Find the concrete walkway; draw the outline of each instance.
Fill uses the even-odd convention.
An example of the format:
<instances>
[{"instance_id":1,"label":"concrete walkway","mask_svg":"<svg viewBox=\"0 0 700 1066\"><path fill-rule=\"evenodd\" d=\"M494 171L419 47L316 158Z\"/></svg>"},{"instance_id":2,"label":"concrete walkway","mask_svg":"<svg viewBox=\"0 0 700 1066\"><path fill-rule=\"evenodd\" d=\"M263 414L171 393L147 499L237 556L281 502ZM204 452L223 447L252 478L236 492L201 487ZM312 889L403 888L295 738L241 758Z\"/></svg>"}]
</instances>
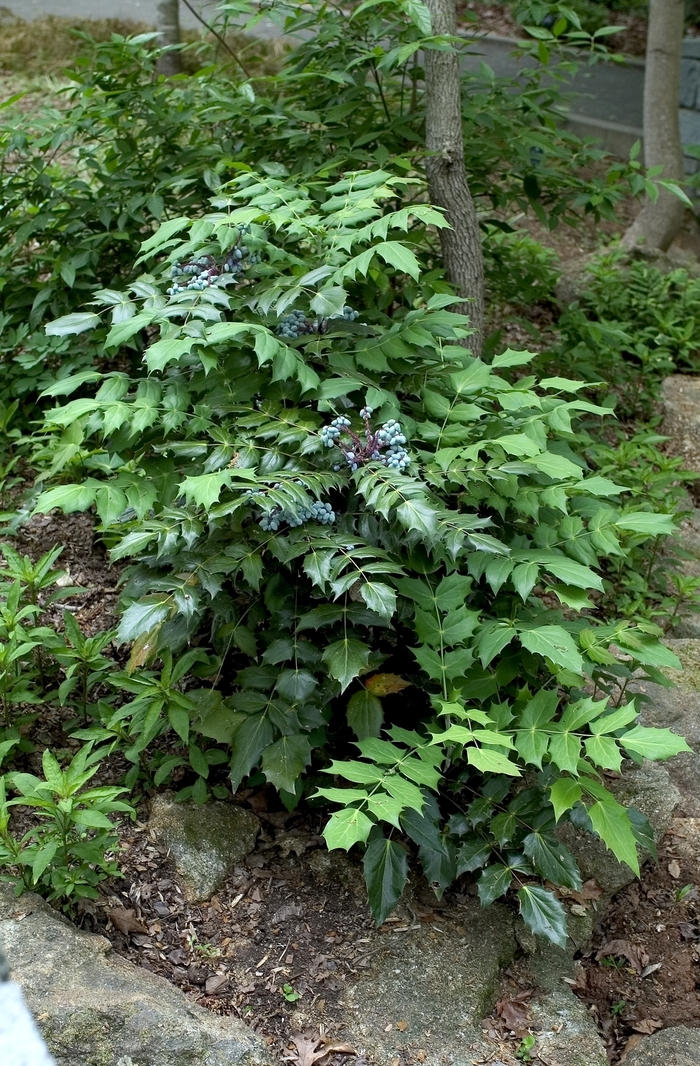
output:
<instances>
[{"instance_id":1,"label":"concrete walkway","mask_svg":"<svg viewBox=\"0 0 700 1066\"><path fill-rule=\"evenodd\" d=\"M66 17L85 18L121 18L154 23L156 14L156 0L2 0L1 6L9 8L13 13L26 19L48 14ZM190 0L192 6L201 11L206 18L207 8L210 13L216 8L216 0ZM197 26L198 22L185 6L181 4L181 24L188 28Z\"/></svg>"}]
</instances>

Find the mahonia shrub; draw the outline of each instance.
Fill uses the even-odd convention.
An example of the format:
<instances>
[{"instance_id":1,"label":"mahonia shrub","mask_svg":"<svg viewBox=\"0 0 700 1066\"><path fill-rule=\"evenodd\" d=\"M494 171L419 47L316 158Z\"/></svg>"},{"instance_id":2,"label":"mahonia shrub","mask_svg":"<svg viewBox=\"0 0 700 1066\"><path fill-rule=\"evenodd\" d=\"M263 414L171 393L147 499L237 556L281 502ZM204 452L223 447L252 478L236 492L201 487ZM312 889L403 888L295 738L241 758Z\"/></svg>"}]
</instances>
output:
<instances>
[{"instance_id":1,"label":"mahonia shrub","mask_svg":"<svg viewBox=\"0 0 700 1066\"><path fill-rule=\"evenodd\" d=\"M71 335L113 317L106 349L143 348L144 375L92 370L52 385L52 396L75 396L48 412L42 448L65 482L44 488L37 511L95 509L114 560L130 559L119 638L132 646L129 668L113 681L135 697L81 735L88 740L124 737L136 776L152 743L169 733L171 749L155 776L160 784L175 766L190 766L196 781L182 792L200 800L221 792L224 770L234 792L244 780L270 782L290 809L304 796L334 805L324 833L332 849L362 845L370 905L379 922L395 907L408 873L408 848L416 848L428 880L439 892L466 871L476 876L484 905L515 888L522 916L534 930L561 944L565 937L564 908L543 880L575 891L581 881L574 857L555 834L566 819L595 833L637 873L637 844L652 845L646 820L618 803L603 774L620 769L623 759L664 758L688 748L681 737L637 724L639 707L626 693L633 675L662 681L661 668L678 664L650 622L606 622L596 611L603 560L674 529L672 516L620 504L621 486L586 467L575 420L608 413L579 396L583 382L528 374L532 353L505 350L488 365L468 351L469 319L448 309L455 299L429 260L443 216L424 202L420 183L382 171L350 173L340 180L308 182L242 170L201 218L167 220L141 249L152 269L123 292L97 292L95 311L53 322L50 333Z\"/></svg>"}]
</instances>

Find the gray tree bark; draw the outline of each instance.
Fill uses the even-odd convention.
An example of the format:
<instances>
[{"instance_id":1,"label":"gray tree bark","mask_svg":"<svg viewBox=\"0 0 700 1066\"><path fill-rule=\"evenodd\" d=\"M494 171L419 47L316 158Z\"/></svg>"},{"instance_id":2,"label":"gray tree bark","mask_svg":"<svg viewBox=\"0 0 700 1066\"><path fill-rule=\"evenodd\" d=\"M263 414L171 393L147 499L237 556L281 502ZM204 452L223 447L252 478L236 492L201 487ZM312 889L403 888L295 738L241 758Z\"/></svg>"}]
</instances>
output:
<instances>
[{"instance_id":1,"label":"gray tree bark","mask_svg":"<svg viewBox=\"0 0 700 1066\"><path fill-rule=\"evenodd\" d=\"M156 25L159 35L158 43L162 47L180 44L179 5L179 0L159 0L156 10ZM179 74L182 70L180 51L170 51L160 56L157 65L157 71L167 76Z\"/></svg>"},{"instance_id":2,"label":"gray tree bark","mask_svg":"<svg viewBox=\"0 0 700 1066\"><path fill-rule=\"evenodd\" d=\"M643 107L644 159L646 167L664 166L660 177L681 183L685 180L678 114L682 44L684 29L684 0L650 0ZM639 215L626 232L622 241L623 247L630 248L642 243L647 247L666 250L681 226L685 209L683 203L671 193L662 189L656 202L647 199Z\"/></svg>"},{"instance_id":3,"label":"gray tree bark","mask_svg":"<svg viewBox=\"0 0 700 1066\"><path fill-rule=\"evenodd\" d=\"M476 333L465 342L478 355L483 342L484 294L483 250L476 211L469 187L464 159L459 60L457 52L425 49L425 66L426 147L429 152L426 165L431 202L444 210L451 228L439 231L447 277L461 299L459 310L469 316ZM455 35L457 27L455 0L425 0L431 16L433 35Z\"/></svg>"}]
</instances>

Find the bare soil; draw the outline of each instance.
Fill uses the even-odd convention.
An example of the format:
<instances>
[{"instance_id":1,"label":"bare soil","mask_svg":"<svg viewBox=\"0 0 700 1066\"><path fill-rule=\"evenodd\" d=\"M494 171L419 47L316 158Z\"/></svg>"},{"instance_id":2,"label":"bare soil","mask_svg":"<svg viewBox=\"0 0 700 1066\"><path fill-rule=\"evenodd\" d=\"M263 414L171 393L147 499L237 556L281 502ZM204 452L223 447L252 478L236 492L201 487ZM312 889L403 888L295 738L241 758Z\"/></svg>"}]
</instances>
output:
<instances>
[{"instance_id":1,"label":"bare soil","mask_svg":"<svg viewBox=\"0 0 700 1066\"><path fill-rule=\"evenodd\" d=\"M588 1005L605 1041L611 1063L623 1062L627 1052L648 1034L658 1029L680 1025L700 1027L700 869L695 846L689 848L686 827L696 819L677 819L661 844L658 863L648 862L643 869L641 880L632 883L616 897L582 957L575 990Z\"/></svg>"}]
</instances>

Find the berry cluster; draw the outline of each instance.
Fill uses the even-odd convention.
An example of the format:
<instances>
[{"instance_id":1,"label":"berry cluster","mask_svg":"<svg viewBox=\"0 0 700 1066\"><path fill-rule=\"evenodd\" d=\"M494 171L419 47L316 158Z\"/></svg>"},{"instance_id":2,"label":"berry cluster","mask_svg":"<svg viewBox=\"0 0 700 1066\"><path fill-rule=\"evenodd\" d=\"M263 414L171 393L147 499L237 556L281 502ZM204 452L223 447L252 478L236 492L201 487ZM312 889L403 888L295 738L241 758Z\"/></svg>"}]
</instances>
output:
<instances>
[{"instance_id":1,"label":"berry cluster","mask_svg":"<svg viewBox=\"0 0 700 1066\"><path fill-rule=\"evenodd\" d=\"M407 442L400 425L395 419L388 420L379 430L373 431L370 422L373 411L372 407L366 406L360 410L360 416L365 423L365 442L351 429L351 421L345 416L339 416L321 430L321 441L327 447L338 447L352 472L368 461L375 460L399 472L404 472L410 464L410 459L404 447ZM350 438L351 443L344 443L343 437ZM340 464L335 464L334 470L340 470Z\"/></svg>"},{"instance_id":2,"label":"berry cluster","mask_svg":"<svg viewBox=\"0 0 700 1066\"><path fill-rule=\"evenodd\" d=\"M201 291L216 283L223 275L239 276L245 267L260 262L259 254L251 254L247 246L239 241L226 255L223 263L219 264L212 255L203 255L184 262L176 261L171 268L172 285L167 289L167 295L175 295L188 291ZM241 234L248 231L250 227L241 227Z\"/></svg>"},{"instance_id":3,"label":"berry cluster","mask_svg":"<svg viewBox=\"0 0 700 1066\"><path fill-rule=\"evenodd\" d=\"M324 525L330 525L335 522L336 516L330 504L316 501L308 508L302 508L296 515L277 507L268 514L262 516L259 523L261 529L265 531L277 531L283 522L293 528L301 526L310 520L314 520Z\"/></svg>"},{"instance_id":4,"label":"berry cluster","mask_svg":"<svg viewBox=\"0 0 700 1066\"><path fill-rule=\"evenodd\" d=\"M295 513L289 512L278 506L268 513L263 515L259 522L259 527L265 531L277 531L282 523L286 523L290 527L294 528L302 525L309 521L314 520L324 525L330 525L335 522L336 516L330 503L315 501L308 507L304 507ZM265 495L264 490L252 490L245 494L246 501L252 502L256 496ZM274 487L278 489L282 487L278 482Z\"/></svg>"},{"instance_id":5,"label":"berry cluster","mask_svg":"<svg viewBox=\"0 0 700 1066\"><path fill-rule=\"evenodd\" d=\"M283 317L278 324L276 328L276 334L281 337L288 340L294 340L303 335L310 334L318 332L318 322L308 320L302 311L295 310Z\"/></svg>"},{"instance_id":6,"label":"berry cluster","mask_svg":"<svg viewBox=\"0 0 700 1066\"><path fill-rule=\"evenodd\" d=\"M346 306L342 311L327 318L313 319L308 319L302 311L295 310L286 315L281 319L276 328L277 335L286 339L293 340L303 335L325 333L329 327L329 322L336 320L355 321L359 316L359 312Z\"/></svg>"}]
</instances>

